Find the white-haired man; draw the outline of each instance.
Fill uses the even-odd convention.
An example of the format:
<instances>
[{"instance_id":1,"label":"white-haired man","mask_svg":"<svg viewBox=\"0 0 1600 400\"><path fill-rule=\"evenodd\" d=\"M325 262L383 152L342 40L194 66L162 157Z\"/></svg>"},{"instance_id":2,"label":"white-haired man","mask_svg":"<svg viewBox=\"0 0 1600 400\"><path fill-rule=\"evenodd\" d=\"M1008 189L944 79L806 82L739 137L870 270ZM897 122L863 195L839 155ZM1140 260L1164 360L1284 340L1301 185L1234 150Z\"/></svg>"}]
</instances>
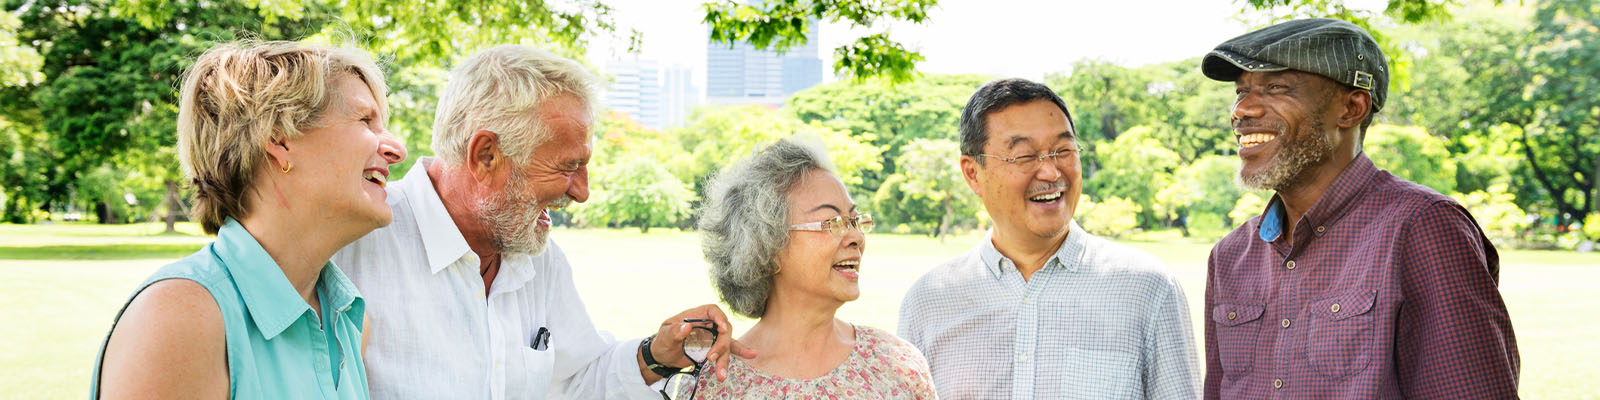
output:
<instances>
[{"instance_id":1,"label":"white-haired man","mask_svg":"<svg viewBox=\"0 0 1600 400\"><path fill-rule=\"evenodd\" d=\"M438 159L424 157L388 191L395 222L342 249L334 258L366 297L371 330L366 357L372 398L520 399L525 398L659 398L648 385L691 363L680 347L690 328L685 318L713 319L721 333L709 359L725 367L732 343L728 318L714 304L692 308L668 319L651 339L615 342L595 330L576 291L565 255L553 243L546 247L550 223L548 210L586 200L594 78L577 63L528 46L502 45L471 56L453 69L436 111L433 144ZM755 355L738 345L742 357Z\"/></svg>"}]
</instances>

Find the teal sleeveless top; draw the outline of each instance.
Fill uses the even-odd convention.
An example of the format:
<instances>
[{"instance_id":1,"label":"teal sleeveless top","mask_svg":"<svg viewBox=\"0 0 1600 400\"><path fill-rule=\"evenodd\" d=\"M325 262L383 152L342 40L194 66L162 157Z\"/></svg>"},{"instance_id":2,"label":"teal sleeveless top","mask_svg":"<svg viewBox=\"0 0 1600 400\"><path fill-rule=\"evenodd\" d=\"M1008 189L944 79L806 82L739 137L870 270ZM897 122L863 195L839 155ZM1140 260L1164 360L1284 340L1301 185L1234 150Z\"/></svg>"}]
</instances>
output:
<instances>
[{"instance_id":1,"label":"teal sleeveless top","mask_svg":"<svg viewBox=\"0 0 1600 400\"><path fill-rule=\"evenodd\" d=\"M315 288L322 307L321 318L298 294L275 261L237 221L229 218L220 229L214 242L182 260L165 266L139 286L129 300L153 283L168 279L187 279L200 284L211 294L219 309L225 329L230 399L368 399L368 385L360 352L364 302L353 284L330 261L324 265ZM106 346L103 342L94 370L89 399L98 399L101 367Z\"/></svg>"}]
</instances>

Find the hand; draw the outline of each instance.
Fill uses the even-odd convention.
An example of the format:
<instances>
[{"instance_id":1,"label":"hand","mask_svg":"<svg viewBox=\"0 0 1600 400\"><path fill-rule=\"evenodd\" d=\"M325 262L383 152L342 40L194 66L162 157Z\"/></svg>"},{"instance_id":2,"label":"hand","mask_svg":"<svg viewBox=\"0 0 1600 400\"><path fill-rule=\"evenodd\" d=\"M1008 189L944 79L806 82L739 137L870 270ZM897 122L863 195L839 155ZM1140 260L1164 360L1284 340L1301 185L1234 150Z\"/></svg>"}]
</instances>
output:
<instances>
[{"instance_id":1,"label":"hand","mask_svg":"<svg viewBox=\"0 0 1600 400\"><path fill-rule=\"evenodd\" d=\"M731 355L736 353L743 358L756 358L756 352L733 339L731 323L720 308L710 303L684 311L664 321L650 347L651 355L659 362L670 367L688 367L694 363L682 352L683 342L695 324L682 322L686 319L709 319L715 326L717 337L707 357L706 372L714 372L719 382L727 378L726 366L730 365Z\"/></svg>"}]
</instances>

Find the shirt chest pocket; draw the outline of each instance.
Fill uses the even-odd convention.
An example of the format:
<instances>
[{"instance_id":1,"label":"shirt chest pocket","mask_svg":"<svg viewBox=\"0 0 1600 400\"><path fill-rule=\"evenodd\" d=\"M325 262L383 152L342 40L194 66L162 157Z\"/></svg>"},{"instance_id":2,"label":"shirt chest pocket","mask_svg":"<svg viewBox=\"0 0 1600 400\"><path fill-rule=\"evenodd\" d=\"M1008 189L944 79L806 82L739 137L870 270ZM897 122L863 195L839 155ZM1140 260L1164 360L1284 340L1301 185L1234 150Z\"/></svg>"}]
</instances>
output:
<instances>
[{"instance_id":1,"label":"shirt chest pocket","mask_svg":"<svg viewBox=\"0 0 1600 400\"><path fill-rule=\"evenodd\" d=\"M1115 350L1103 350L1073 347L1068 349L1066 377L1061 383L1063 387L1060 392L1064 399L1102 400L1107 399L1134 399L1141 398L1142 376L1138 368L1138 354Z\"/></svg>"},{"instance_id":2,"label":"shirt chest pocket","mask_svg":"<svg viewBox=\"0 0 1600 400\"><path fill-rule=\"evenodd\" d=\"M1373 332L1377 313L1371 312L1377 297L1376 290L1356 290L1333 293L1312 302L1307 311L1310 321L1306 345L1307 356L1312 366L1325 376L1336 380L1361 371L1370 363L1375 343Z\"/></svg>"},{"instance_id":3,"label":"shirt chest pocket","mask_svg":"<svg viewBox=\"0 0 1600 400\"><path fill-rule=\"evenodd\" d=\"M553 377L554 349L538 350L526 347L518 347L513 352L514 356L510 360L510 364L506 371L506 393L508 398L546 398Z\"/></svg>"},{"instance_id":4,"label":"shirt chest pocket","mask_svg":"<svg viewBox=\"0 0 1600 400\"><path fill-rule=\"evenodd\" d=\"M1211 314L1214 323L1220 359L1225 377L1238 378L1250 371L1257 348L1261 345L1257 342L1261 326L1260 320L1265 308L1259 305L1222 303L1215 306Z\"/></svg>"}]
</instances>

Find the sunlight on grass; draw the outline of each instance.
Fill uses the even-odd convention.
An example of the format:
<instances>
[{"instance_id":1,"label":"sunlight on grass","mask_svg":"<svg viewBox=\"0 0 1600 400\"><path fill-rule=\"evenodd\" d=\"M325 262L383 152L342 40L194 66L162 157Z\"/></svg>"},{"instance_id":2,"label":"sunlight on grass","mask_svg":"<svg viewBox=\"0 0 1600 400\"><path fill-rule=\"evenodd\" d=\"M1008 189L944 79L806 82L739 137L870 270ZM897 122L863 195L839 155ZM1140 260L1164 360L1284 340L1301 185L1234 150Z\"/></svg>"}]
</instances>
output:
<instances>
[{"instance_id":1,"label":"sunlight on grass","mask_svg":"<svg viewBox=\"0 0 1600 400\"><path fill-rule=\"evenodd\" d=\"M83 398L95 356L113 317L133 288L154 270L193 251L211 240L186 223L188 235L162 235L159 223L116 226L65 224L49 226L0 225L0 321L0 338L0 371L0 398ZM1581 344L1600 341L1600 324L1587 317L1600 302L1600 254L1538 251L1502 251L1501 289L1513 319L1522 359L1521 391L1524 398L1597 398L1600 386L1600 350ZM635 230L558 229L551 235L573 263L574 278L596 326L622 339L651 334L664 318L698 304L716 303L696 233L661 229L643 235ZM920 235L870 234L861 270L861 298L842 307L838 317L853 323L895 330L900 303L905 291L930 268L967 251L984 237L975 231L941 241ZM1162 232L1151 232L1167 241L1145 241L1136 236L1122 243L1156 254L1168 264L1188 295L1197 343L1205 325L1199 325L1206 259L1212 246L1209 241L1177 239ZM736 317L736 328L742 331L754 322Z\"/></svg>"}]
</instances>

